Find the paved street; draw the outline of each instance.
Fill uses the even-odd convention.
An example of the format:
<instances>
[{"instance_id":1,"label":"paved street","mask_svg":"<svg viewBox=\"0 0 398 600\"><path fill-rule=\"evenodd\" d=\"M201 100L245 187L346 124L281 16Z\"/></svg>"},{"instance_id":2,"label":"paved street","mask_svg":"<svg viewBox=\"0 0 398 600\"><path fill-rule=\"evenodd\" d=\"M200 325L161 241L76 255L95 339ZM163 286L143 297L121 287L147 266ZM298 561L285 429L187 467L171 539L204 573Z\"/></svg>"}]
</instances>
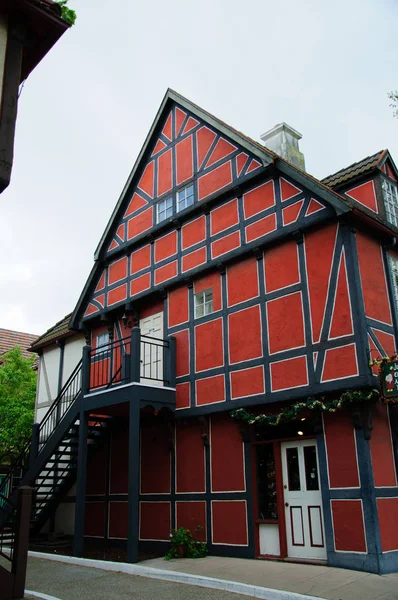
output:
<instances>
[{"instance_id":1,"label":"paved street","mask_svg":"<svg viewBox=\"0 0 398 600\"><path fill-rule=\"evenodd\" d=\"M36 558L29 558L27 582L26 588L29 590L55 596L63 600L152 600L156 599L169 600L230 600L249 597L232 593L164 581L160 580L104 571L49 561Z\"/></svg>"}]
</instances>

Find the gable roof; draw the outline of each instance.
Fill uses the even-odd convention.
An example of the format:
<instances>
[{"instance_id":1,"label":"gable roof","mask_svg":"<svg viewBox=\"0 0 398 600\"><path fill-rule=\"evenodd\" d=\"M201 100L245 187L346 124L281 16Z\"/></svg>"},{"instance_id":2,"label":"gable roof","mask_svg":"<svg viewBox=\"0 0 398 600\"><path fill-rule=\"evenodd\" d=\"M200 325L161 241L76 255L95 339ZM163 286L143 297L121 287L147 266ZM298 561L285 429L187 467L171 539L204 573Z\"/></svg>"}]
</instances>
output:
<instances>
[{"instance_id":1,"label":"gable roof","mask_svg":"<svg viewBox=\"0 0 398 600\"><path fill-rule=\"evenodd\" d=\"M32 340L29 350L34 351L56 340L67 336L73 334L69 327L69 324L72 313L71 312L53 326L47 330L44 334L38 337L34 335L34 340Z\"/></svg>"},{"instance_id":2,"label":"gable roof","mask_svg":"<svg viewBox=\"0 0 398 600\"><path fill-rule=\"evenodd\" d=\"M0 328L0 357L4 354L17 346L21 346L21 352L24 358L28 358L31 356L28 351L28 349L31 345L37 338L37 335L11 330Z\"/></svg>"},{"instance_id":3,"label":"gable roof","mask_svg":"<svg viewBox=\"0 0 398 600\"><path fill-rule=\"evenodd\" d=\"M353 178L366 173L380 166L388 150L382 150L372 155L367 157L344 168L333 174L329 175L321 180L322 183L330 187L334 187L344 183Z\"/></svg>"}]
</instances>

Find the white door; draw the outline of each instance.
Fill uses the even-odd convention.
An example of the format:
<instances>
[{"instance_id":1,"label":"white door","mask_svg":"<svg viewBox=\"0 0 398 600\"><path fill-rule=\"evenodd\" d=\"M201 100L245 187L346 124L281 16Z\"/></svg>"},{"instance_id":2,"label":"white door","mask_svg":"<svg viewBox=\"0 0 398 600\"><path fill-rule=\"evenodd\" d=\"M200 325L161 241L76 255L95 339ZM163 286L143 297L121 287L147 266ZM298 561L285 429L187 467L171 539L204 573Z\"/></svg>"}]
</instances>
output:
<instances>
[{"instance_id":1,"label":"white door","mask_svg":"<svg viewBox=\"0 0 398 600\"><path fill-rule=\"evenodd\" d=\"M326 550L318 463L316 444L316 440L305 440L293 442L285 442L281 444L286 527L288 555L290 557L310 559L327 559Z\"/></svg>"},{"instance_id":2,"label":"white door","mask_svg":"<svg viewBox=\"0 0 398 600\"><path fill-rule=\"evenodd\" d=\"M141 382L146 384L159 386L163 385L163 355L164 351L163 342L164 333L163 328L163 312L160 312L140 320L141 338ZM149 337L160 342L153 341L153 343Z\"/></svg>"}]
</instances>

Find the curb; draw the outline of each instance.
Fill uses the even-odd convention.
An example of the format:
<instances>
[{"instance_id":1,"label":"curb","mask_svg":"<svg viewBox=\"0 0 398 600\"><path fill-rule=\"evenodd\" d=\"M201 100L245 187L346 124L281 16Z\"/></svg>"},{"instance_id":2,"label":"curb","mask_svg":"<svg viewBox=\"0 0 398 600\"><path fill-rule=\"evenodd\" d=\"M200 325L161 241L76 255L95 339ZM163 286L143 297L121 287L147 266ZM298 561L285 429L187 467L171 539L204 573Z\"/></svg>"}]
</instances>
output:
<instances>
[{"instance_id":1,"label":"curb","mask_svg":"<svg viewBox=\"0 0 398 600\"><path fill-rule=\"evenodd\" d=\"M25 590L25 594L27 594L31 596L39 598L43 600L60 600L59 598L49 595L42 593L37 592L29 590Z\"/></svg>"},{"instance_id":2,"label":"curb","mask_svg":"<svg viewBox=\"0 0 398 600\"><path fill-rule=\"evenodd\" d=\"M321 598L287 591L262 587L238 582L191 574L177 571L173 571L142 566L135 564L88 559L43 553L31 551L29 553L30 557L38 558L80 566L94 568L114 572L119 572L132 575L180 583L207 588L216 589L253 597L265 600L325 600ZM29 593L45 600L54 600L54 597L34 592L25 591Z\"/></svg>"}]
</instances>

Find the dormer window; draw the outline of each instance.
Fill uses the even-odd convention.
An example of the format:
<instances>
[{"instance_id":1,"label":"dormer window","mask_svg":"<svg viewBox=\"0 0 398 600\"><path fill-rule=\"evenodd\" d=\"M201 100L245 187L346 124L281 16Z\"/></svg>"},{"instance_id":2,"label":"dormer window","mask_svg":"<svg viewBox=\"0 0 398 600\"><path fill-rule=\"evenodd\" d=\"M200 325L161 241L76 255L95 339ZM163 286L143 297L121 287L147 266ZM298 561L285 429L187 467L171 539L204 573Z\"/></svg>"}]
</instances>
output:
<instances>
[{"instance_id":1,"label":"dormer window","mask_svg":"<svg viewBox=\"0 0 398 600\"><path fill-rule=\"evenodd\" d=\"M397 186L389 181L383 178L382 183L382 187L383 195L385 206L386 214L388 222L398 227L398 195Z\"/></svg>"},{"instance_id":2,"label":"dormer window","mask_svg":"<svg viewBox=\"0 0 398 600\"><path fill-rule=\"evenodd\" d=\"M194 203L194 189L193 185L190 185L185 188L177 192L177 213L185 209L190 206Z\"/></svg>"},{"instance_id":3,"label":"dormer window","mask_svg":"<svg viewBox=\"0 0 398 600\"><path fill-rule=\"evenodd\" d=\"M161 223L160 222L169 218L173 216L173 201L172 197L169 197L164 200L160 201L157 205L157 223Z\"/></svg>"}]
</instances>

